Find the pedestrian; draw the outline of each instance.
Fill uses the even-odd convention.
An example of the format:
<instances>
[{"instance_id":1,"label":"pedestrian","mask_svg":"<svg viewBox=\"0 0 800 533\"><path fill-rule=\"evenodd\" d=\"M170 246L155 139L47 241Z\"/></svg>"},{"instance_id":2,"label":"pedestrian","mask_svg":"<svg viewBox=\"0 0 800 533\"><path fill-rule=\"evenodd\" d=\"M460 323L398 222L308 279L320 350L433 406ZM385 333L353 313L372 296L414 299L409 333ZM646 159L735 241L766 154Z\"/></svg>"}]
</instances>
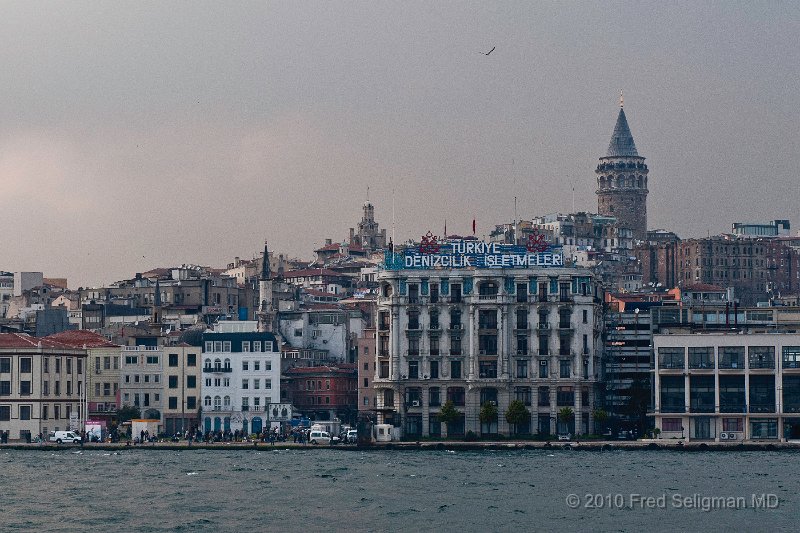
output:
<instances>
[{"instance_id":1,"label":"pedestrian","mask_svg":"<svg viewBox=\"0 0 800 533\"><path fill-rule=\"evenodd\" d=\"M145 438L145 431L143 430L141 430L140 435L140 443L143 443Z\"/></svg>"}]
</instances>

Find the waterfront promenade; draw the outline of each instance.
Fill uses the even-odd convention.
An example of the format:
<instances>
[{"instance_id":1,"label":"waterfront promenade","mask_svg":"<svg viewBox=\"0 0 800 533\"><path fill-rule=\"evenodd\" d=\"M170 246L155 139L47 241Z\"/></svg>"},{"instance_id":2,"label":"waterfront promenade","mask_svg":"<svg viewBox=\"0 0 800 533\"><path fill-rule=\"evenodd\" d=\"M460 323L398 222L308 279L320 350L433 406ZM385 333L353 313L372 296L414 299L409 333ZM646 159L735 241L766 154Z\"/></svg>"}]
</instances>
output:
<instances>
[{"instance_id":1,"label":"waterfront promenade","mask_svg":"<svg viewBox=\"0 0 800 533\"><path fill-rule=\"evenodd\" d=\"M48 443L9 443L0 445L0 449L37 450L47 451L64 450L103 450L107 451L158 450L186 451L197 450L257 450L261 451L271 449L324 449L345 451L386 450L452 450L469 451L492 450L539 450L544 449L586 451L611 450L663 450L686 451L756 451L761 450L800 451L800 441L782 442L687 442L669 439L634 441L577 441L565 442L553 441L549 442L535 441L479 441L475 442L455 441L408 441L381 443L373 443L367 446L358 446L349 444L317 445L281 442L273 444L261 442L225 442L211 443L159 442L141 444L111 443L64 444Z\"/></svg>"}]
</instances>

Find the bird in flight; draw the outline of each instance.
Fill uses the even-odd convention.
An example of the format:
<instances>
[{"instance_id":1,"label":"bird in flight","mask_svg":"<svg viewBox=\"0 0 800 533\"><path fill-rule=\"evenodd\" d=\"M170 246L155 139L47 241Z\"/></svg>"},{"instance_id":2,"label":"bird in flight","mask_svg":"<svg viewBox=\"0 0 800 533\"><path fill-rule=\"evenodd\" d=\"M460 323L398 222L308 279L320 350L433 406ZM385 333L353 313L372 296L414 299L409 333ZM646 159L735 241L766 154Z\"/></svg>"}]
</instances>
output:
<instances>
[{"instance_id":1,"label":"bird in flight","mask_svg":"<svg viewBox=\"0 0 800 533\"><path fill-rule=\"evenodd\" d=\"M485 53L481 52L484 53L482 54L487 56L489 55L495 50L496 46L495 45L492 49Z\"/></svg>"}]
</instances>

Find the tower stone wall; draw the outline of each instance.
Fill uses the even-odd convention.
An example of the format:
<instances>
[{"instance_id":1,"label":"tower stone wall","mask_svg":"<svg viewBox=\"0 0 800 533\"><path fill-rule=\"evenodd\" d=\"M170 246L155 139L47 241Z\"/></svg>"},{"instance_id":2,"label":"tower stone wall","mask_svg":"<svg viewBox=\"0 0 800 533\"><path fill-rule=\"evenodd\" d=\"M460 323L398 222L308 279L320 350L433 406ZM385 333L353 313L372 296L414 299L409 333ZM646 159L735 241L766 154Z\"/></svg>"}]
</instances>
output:
<instances>
[{"instance_id":1,"label":"tower stone wall","mask_svg":"<svg viewBox=\"0 0 800 533\"><path fill-rule=\"evenodd\" d=\"M606 156L600 158L599 163L595 171L597 178L598 214L616 217L618 226L631 229L635 240L645 240L647 236L647 218L648 168L643 157L639 156L628 125L624 111L621 107Z\"/></svg>"}]
</instances>

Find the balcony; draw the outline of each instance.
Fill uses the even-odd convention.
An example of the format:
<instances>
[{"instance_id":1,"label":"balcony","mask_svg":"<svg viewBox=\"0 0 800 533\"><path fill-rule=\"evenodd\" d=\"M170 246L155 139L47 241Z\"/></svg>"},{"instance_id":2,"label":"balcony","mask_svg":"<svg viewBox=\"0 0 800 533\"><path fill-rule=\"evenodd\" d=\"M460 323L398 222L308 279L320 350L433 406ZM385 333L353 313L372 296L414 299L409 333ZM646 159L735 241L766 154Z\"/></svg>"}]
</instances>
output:
<instances>
[{"instance_id":1,"label":"balcony","mask_svg":"<svg viewBox=\"0 0 800 533\"><path fill-rule=\"evenodd\" d=\"M454 304L459 304L463 302L463 297L460 295L456 296L451 296L448 300L449 303Z\"/></svg>"},{"instance_id":2,"label":"balcony","mask_svg":"<svg viewBox=\"0 0 800 533\"><path fill-rule=\"evenodd\" d=\"M750 363L749 368L752 369L775 369L775 363L774 359L766 359L766 358L762 360L756 359L752 359L748 362Z\"/></svg>"},{"instance_id":3,"label":"balcony","mask_svg":"<svg viewBox=\"0 0 800 533\"><path fill-rule=\"evenodd\" d=\"M543 331L541 330L549 330L550 328L550 324L545 322L539 322L537 325L537 330Z\"/></svg>"},{"instance_id":4,"label":"balcony","mask_svg":"<svg viewBox=\"0 0 800 533\"><path fill-rule=\"evenodd\" d=\"M721 403L720 408L720 413L746 413L747 409L744 403L739 404L737 403L731 403L729 404Z\"/></svg>"},{"instance_id":5,"label":"balcony","mask_svg":"<svg viewBox=\"0 0 800 533\"><path fill-rule=\"evenodd\" d=\"M546 303L549 301L548 297L546 293L538 293L536 301L539 303Z\"/></svg>"},{"instance_id":6,"label":"balcony","mask_svg":"<svg viewBox=\"0 0 800 533\"><path fill-rule=\"evenodd\" d=\"M463 329L463 325L459 323L457 324L450 324L450 331L460 331Z\"/></svg>"},{"instance_id":7,"label":"balcony","mask_svg":"<svg viewBox=\"0 0 800 533\"><path fill-rule=\"evenodd\" d=\"M559 296L559 302L566 303L570 303L574 301L574 299L571 295L562 293Z\"/></svg>"},{"instance_id":8,"label":"balcony","mask_svg":"<svg viewBox=\"0 0 800 533\"><path fill-rule=\"evenodd\" d=\"M526 303L530 300L527 294L517 293L515 300L516 303Z\"/></svg>"},{"instance_id":9,"label":"balcony","mask_svg":"<svg viewBox=\"0 0 800 533\"><path fill-rule=\"evenodd\" d=\"M381 350L378 352L378 356L381 357L389 357L389 351L387 350Z\"/></svg>"},{"instance_id":10,"label":"balcony","mask_svg":"<svg viewBox=\"0 0 800 533\"><path fill-rule=\"evenodd\" d=\"M499 295L497 294L487 294L485 295L481 294L483 295L478 295L478 300L481 301L497 301Z\"/></svg>"},{"instance_id":11,"label":"balcony","mask_svg":"<svg viewBox=\"0 0 800 533\"><path fill-rule=\"evenodd\" d=\"M217 366L213 367L203 367L203 372L206 373L231 373L232 371L232 367L228 367Z\"/></svg>"},{"instance_id":12,"label":"balcony","mask_svg":"<svg viewBox=\"0 0 800 533\"><path fill-rule=\"evenodd\" d=\"M528 324L526 323L519 323L515 324L515 331L520 332L525 332L529 331Z\"/></svg>"}]
</instances>

